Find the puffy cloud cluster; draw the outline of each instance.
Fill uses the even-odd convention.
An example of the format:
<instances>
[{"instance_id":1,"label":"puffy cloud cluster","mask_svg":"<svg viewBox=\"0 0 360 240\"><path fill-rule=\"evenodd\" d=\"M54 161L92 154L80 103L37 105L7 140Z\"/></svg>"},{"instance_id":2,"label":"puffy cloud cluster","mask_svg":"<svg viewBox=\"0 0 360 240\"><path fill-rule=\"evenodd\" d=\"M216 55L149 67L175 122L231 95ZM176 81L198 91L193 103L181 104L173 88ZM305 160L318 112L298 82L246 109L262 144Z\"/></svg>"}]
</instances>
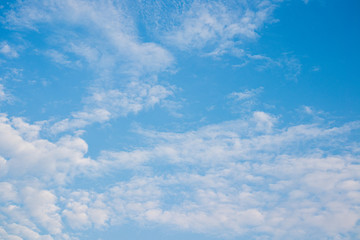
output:
<instances>
[{"instance_id":1,"label":"puffy cloud cluster","mask_svg":"<svg viewBox=\"0 0 360 240\"><path fill-rule=\"evenodd\" d=\"M313 125L300 125L282 129L274 128L274 118L263 112L254 112L252 117L245 119L208 126L198 130L184 133L163 133L144 131L143 134L156 140L157 144L150 148L128 152L104 152L101 162L114 168L135 170L135 174L148 184L138 194L146 194L139 200L133 196L130 201L136 208L125 208L142 221L173 225L195 231L226 235L243 235L256 233L266 239L285 239L291 236L303 239L316 239L323 236L334 238L342 236L349 237L356 233L360 216L358 205L359 187L359 157L357 152L351 152L344 144L344 138L360 127L358 122L346 124L340 127L329 127ZM155 190L148 193L148 189L161 189L155 201L144 202L144 199L154 199ZM140 180L136 177L127 184L132 185ZM151 178L139 176L150 174ZM328 141L329 137L338 140Z\"/></svg>"},{"instance_id":2,"label":"puffy cloud cluster","mask_svg":"<svg viewBox=\"0 0 360 240\"><path fill-rule=\"evenodd\" d=\"M31 125L25 122L20 118L14 118L10 119L5 115L1 115L0 122L0 153L2 161L1 176L5 176L15 178L38 177L46 181L53 181L57 183L62 184L70 180L72 176L78 172L83 172L88 168L96 164L89 158L84 156L87 151L87 145L85 141L78 137L68 136L64 136L54 143L39 137L40 125Z\"/></svg>"},{"instance_id":3,"label":"puffy cloud cluster","mask_svg":"<svg viewBox=\"0 0 360 240\"><path fill-rule=\"evenodd\" d=\"M339 127L332 127L313 124L280 128L276 127L276 118L264 112L254 112L248 118L205 126L197 130L179 133L138 130L138 134L150 138L153 145L131 151L105 152L95 161L85 157L87 144L79 138L67 136L53 143L38 136L40 125L30 125L21 119L2 117L1 132L2 179L0 197L2 204L2 226L1 233L9 239L13 236L21 236L30 240L34 236L38 239L62 239L71 238L67 230L78 231L90 228L107 228L130 220L146 224L163 224L193 231L219 235L223 237L236 236L249 236L255 233L263 238L284 239L291 237L314 239L326 236L331 238L356 236L360 215L359 202L360 196L359 151L348 146L355 145L349 138L360 126L358 122L349 123ZM105 175L124 172L129 176L121 179L115 178L111 185L102 185L103 191L92 189L72 190L76 181L68 181L77 176L102 179Z\"/></svg>"}]
</instances>

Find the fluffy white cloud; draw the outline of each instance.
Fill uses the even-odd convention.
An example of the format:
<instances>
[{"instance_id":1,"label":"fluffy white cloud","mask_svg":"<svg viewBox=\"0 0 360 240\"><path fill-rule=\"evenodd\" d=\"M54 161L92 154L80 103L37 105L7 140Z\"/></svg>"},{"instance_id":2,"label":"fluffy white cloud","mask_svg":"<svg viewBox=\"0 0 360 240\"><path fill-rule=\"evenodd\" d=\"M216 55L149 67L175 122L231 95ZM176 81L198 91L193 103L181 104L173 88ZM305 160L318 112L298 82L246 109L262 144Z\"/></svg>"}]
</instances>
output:
<instances>
[{"instance_id":1,"label":"fluffy white cloud","mask_svg":"<svg viewBox=\"0 0 360 240\"><path fill-rule=\"evenodd\" d=\"M62 229L62 225L60 216L58 212L59 208L55 205L56 203L56 196L49 191L45 190L40 190L30 187L25 187L21 192L23 202L25 207L29 211L30 216L34 218L36 222L39 222L41 226L45 228L51 234L57 234L61 233Z\"/></svg>"},{"instance_id":2,"label":"fluffy white cloud","mask_svg":"<svg viewBox=\"0 0 360 240\"><path fill-rule=\"evenodd\" d=\"M109 201L120 207L115 208L119 215L143 221L174 225L186 229L202 232L210 232L222 235L244 235L256 232L264 238L281 239L296 237L314 239L321 236L333 237L355 231L360 215L355 196L359 194L359 157L357 153L348 151L341 139L359 128L359 122L346 124L340 127L329 127L313 125L299 125L283 129L274 127L275 119L264 112L256 112L246 120L239 120L205 127L196 131L181 133L164 133L145 131L139 131L159 143L150 148L128 152L104 152L101 162L114 168L132 168L151 177L131 179L126 185L128 190L116 195L110 194ZM140 189L137 188L139 180L146 185ZM142 197L137 198L134 192ZM335 140L328 141L329 137Z\"/></svg>"},{"instance_id":3,"label":"fluffy white cloud","mask_svg":"<svg viewBox=\"0 0 360 240\"><path fill-rule=\"evenodd\" d=\"M42 240L53 240L53 238L49 235L40 235L40 234L25 226L24 226L17 224L9 224L7 227L8 231L12 233L11 234L7 233L4 229L0 229L0 236L7 240L21 240L25 239L25 240L29 239Z\"/></svg>"},{"instance_id":4,"label":"fluffy white cloud","mask_svg":"<svg viewBox=\"0 0 360 240\"><path fill-rule=\"evenodd\" d=\"M360 215L358 196L360 196L359 159L358 152L350 150L343 143L350 134L360 128L358 121L337 127L333 127L311 124L279 128L274 117L264 112L253 112L247 118L206 126L194 131L179 133L138 130L139 134L151 139L152 146L131 151L111 152L104 151L96 164L83 156L88 147L81 139L67 136L54 143L41 139L42 145L34 144L39 141L38 129L20 119L10 120L3 116L2 126L3 136L7 137L8 145L2 144L2 155L7 154L4 160L9 168L7 175L10 181L1 183L0 199L3 204L2 210L4 227L1 234L9 237L30 235L39 239L53 237L64 239L69 238L64 232L65 225L76 231L94 227L99 228L120 224L129 220L150 224L154 223L169 225L198 232L203 232L224 236L246 236L255 232L264 238L281 239L296 237L313 239L324 236L335 237L341 234L355 233ZM84 190L72 191L70 181L60 181L66 189L57 187L50 181L45 184L38 181L24 184L19 177L14 178L11 162L15 157L28 169L37 168L31 175L39 179L58 179L57 175L69 174L70 168L85 167L91 169L86 171L74 170L72 174L86 174L99 170L97 177L116 171L126 170L130 176L100 192ZM45 159L60 167L48 168L44 163L38 164ZM23 155L19 154L19 150L32 153ZM71 167L62 162L66 158ZM38 231L39 227L45 228L46 232Z\"/></svg>"},{"instance_id":5,"label":"fluffy white cloud","mask_svg":"<svg viewBox=\"0 0 360 240\"><path fill-rule=\"evenodd\" d=\"M51 191L39 188L38 183L21 181L12 181L15 183L6 182L2 182L1 185L5 189L1 193L1 201L2 205L1 210L1 223L4 228L0 232L1 236L5 239L30 239L49 240L56 236L62 239L68 239L66 234L62 233L63 224L59 212L59 208L56 204L57 198Z\"/></svg>"},{"instance_id":6,"label":"fluffy white cloud","mask_svg":"<svg viewBox=\"0 0 360 240\"><path fill-rule=\"evenodd\" d=\"M13 185L7 182L0 182L0 198L2 202L14 201L14 202L18 201L18 195L16 190L15 190Z\"/></svg>"},{"instance_id":7,"label":"fluffy white cloud","mask_svg":"<svg viewBox=\"0 0 360 240\"><path fill-rule=\"evenodd\" d=\"M0 122L0 156L2 156L2 164L6 170L5 174L9 177L19 178L20 176L25 178L31 176L35 176L48 181L54 181L58 183L64 183L70 180L73 175L78 171L84 171L95 164L92 160L84 156L87 151L87 145L84 140L77 137L67 136L60 138L57 142L53 143L47 140L38 137L39 126L35 125L31 125L24 123L22 119L17 118L9 119L5 115L1 115Z\"/></svg>"},{"instance_id":8,"label":"fluffy white cloud","mask_svg":"<svg viewBox=\"0 0 360 240\"><path fill-rule=\"evenodd\" d=\"M71 228L75 229L79 229L88 228L92 226L98 227L103 227L107 225L111 211L103 200L103 195L99 194L82 191L83 192L75 192L71 193L67 201L66 208L62 213L63 216L65 216Z\"/></svg>"}]
</instances>

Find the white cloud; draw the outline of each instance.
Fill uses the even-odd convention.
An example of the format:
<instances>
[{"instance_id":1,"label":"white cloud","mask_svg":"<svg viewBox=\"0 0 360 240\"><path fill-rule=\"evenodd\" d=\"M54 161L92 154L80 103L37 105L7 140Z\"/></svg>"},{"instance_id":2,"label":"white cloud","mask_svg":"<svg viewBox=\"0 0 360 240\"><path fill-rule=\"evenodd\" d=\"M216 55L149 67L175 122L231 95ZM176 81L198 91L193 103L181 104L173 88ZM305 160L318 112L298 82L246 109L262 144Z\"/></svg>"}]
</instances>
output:
<instances>
[{"instance_id":1,"label":"white cloud","mask_svg":"<svg viewBox=\"0 0 360 240\"><path fill-rule=\"evenodd\" d=\"M8 89L5 89L4 85L0 83L0 105L3 102L8 103L12 103L12 102L14 99L13 95L6 90ZM0 80L2 80L1 78L0 76ZM5 78L7 77L6 75Z\"/></svg>"},{"instance_id":2,"label":"white cloud","mask_svg":"<svg viewBox=\"0 0 360 240\"><path fill-rule=\"evenodd\" d=\"M56 35L57 43L63 44L62 46L65 50L70 51L91 62L98 62L100 54L108 54L122 63L128 63L125 68L133 68L136 74L162 71L171 65L173 59L171 54L163 48L154 43L143 43L139 40L133 19L124 12L120 3L116 1L96 2L98 1L70 1L25 1L13 11L7 13L7 20L9 24L15 27L25 27L34 29L38 28L41 23L47 23L49 27L53 27L52 32L55 33L59 30L53 23L69 23L85 30L87 35L77 39L75 34L69 34L69 38L64 39ZM54 50L49 50L49 53L62 62L67 61L62 54ZM112 67L110 62L107 66L99 65L108 69ZM121 58L126 59L121 61Z\"/></svg>"},{"instance_id":3,"label":"white cloud","mask_svg":"<svg viewBox=\"0 0 360 240\"><path fill-rule=\"evenodd\" d=\"M68 59L68 57L58 51L54 50L55 49L46 50L44 54L50 58L50 59L56 63L70 67L73 67L80 64L77 63L74 63Z\"/></svg>"},{"instance_id":4,"label":"white cloud","mask_svg":"<svg viewBox=\"0 0 360 240\"><path fill-rule=\"evenodd\" d=\"M29 228L28 227L17 224L9 224L8 227L9 231L13 234L16 234L16 237L17 238L12 238L12 236L14 236L15 237L15 235L10 236L8 236L9 238L8 239L26 239L45 240L53 240L53 238L49 235L43 235L43 236ZM18 237L21 236L22 238Z\"/></svg>"},{"instance_id":5,"label":"white cloud","mask_svg":"<svg viewBox=\"0 0 360 240\"><path fill-rule=\"evenodd\" d=\"M95 164L91 159L84 157L87 151L87 144L79 137L64 136L54 143L38 137L39 126L24 123L22 119L14 118L10 120L3 114L0 119L0 155L5 157L2 164L6 167L8 177L18 177L35 176L48 181L54 181L59 183L63 183L69 180L76 171L81 171Z\"/></svg>"},{"instance_id":6,"label":"white cloud","mask_svg":"<svg viewBox=\"0 0 360 240\"><path fill-rule=\"evenodd\" d=\"M233 66L236 67L243 67L248 65L252 63L257 71L265 71L271 69L278 69L282 70L282 74L283 74L285 79L289 80L296 81L301 73L302 65L299 59L295 56L288 53L283 53L281 57L274 58L264 55L258 54L254 54L246 53L248 54L243 54L238 58L242 58L243 63Z\"/></svg>"},{"instance_id":7,"label":"white cloud","mask_svg":"<svg viewBox=\"0 0 360 240\"><path fill-rule=\"evenodd\" d=\"M107 205L103 201L103 196L100 194L96 194L83 191L81 192L75 192L71 193L70 198L67 202L66 209L62 213L63 217L64 215L72 229L81 229L88 228L92 226L99 227L97 228L106 226L109 219L110 212Z\"/></svg>"},{"instance_id":8,"label":"white cloud","mask_svg":"<svg viewBox=\"0 0 360 240\"><path fill-rule=\"evenodd\" d=\"M21 240L23 239L19 237L11 234L7 233L4 228L0 227L0 237L5 240Z\"/></svg>"},{"instance_id":9,"label":"white cloud","mask_svg":"<svg viewBox=\"0 0 360 240\"><path fill-rule=\"evenodd\" d=\"M16 50L7 43L8 42L2 41L4 42L0 42L0 53L8 57L13 58L17 58L19 55Z\"/></svg>"},{"instance_id":10,"label":"white cloud","mask_svg":"<svg viewBox=\"0 0 360 240\"><path fill-rule=\"evenodd\" d=\"M48 149L48 154L40 155L37 159L27 157L36 155L39 138L36 134L31 134L27 141L19 135L38 130L18 119L10 120L3 116L2 130L9 143L26 152L28 148L33 149L32 153L21 156L23 165L27 164L28 169L36 168L38 172L31 175L37 178L50 175L57 180L56 174L67 174L70 168L81 166L94 169L86 171L75 170L73 174L87 174L95 170L99 172L98 178L109 172L126 170L129 177L111 186L106 186L103 192L96 192L84 190L71 191L71 182L65 180L62 188L58 188L50 181L25 184L18 180L11 180L11 174L6 174L11 182L1 182L0 200L3 204L2 211L8 224L16 224L32 230L27 234L41 234L37 227L45 227L44 236L63 236L64 226L70 226L75 231L121 224L129 220L147 224L163 224L193 231L219 235L223 237L234 236L246 236L255 232L264 238L285 239L289 237L314 238L326 236L332 237L354 231L360 218L359 204L360 186L358 153L350 151L344 144L346 137L360 127L358 122L349 123L338 127L333 127L311 124L279 128L276 123L277 119L265 112L253 112L243 119L205 126L197 130L180 133L151 131L139 129L137 133L151 139L152 146L131 151L109 152L104 151L95 165L83 157L87 150L86 142L78 138L67 136L52 144L46 140L41 140ZM12 150L2 143L1 155L6 154L6 163L18 155L18 148ZM62 167L51 169L37 163L42 158ZM9 235L20 236L20 230L16 231L7 226L3 230ZM69 159L69 166L65 163L60 159ZM15 121L18 127L13 127ZM12 172L11 165L8 173Z\"/></svg>"},{"instance_id":11,"label":"white cloud","mask_svg":"<svg viewBox=\"0 0 360 240\"><path fill-rule=\"evenodd\" d=\"M5 92L4 93L4 88L2 84L0 84L0 101L3 101L7 98Z\"/></svg>"},{"instance_id":12,"label":"white cloud","mask_svg":"<svg viewBox=\"0 0 360 240\"><path fill-rule=\"evenodd\" d=\"M75 232L91 228L101 228L129 221L135 221L144 224L162 224L223 237L233 236L246 238L248 234L256 234L261 239L310 239L333 238L354 232L359 228L360 208L359 147L352 134L360 128L360 122L354 122L335 127L329 123L308 124L280 127L276 116L260 111L248 113L244 118L206 126L186 132L161 132L139 129L138 134L150 141L146 147L120 151L103 151L96 161L86 156L88 149L87 143L78 136L66 135L54 140L49 140L40 135L45 126L27 123L23 118L11 118L0 114L0 173L3 180L0 184L1 216L0 237L6 239L70 239L66 232ZM15 26L37 29L52 23L70 23L82 28L91 36L83 39L81 35L66 42L57 42L65 52L51 52L57 61L67 64L66 52L74 54L95 68L98 78L91 86L83 108L49 127L54 133L81 128L95 122L103 123L115 117L133 114L157 106L174 93L172 87L160 83L157 79L157 74L170 68L174 60L169 51L154 43L146 43L139 40L133 26L117 1L68 1L23 1L14 12L10 12L6 19ZM220 55L227 51L238 50L236 54L284 68L289 67L288 77L294 79L300 74L301 64L294 58L286 56L280 61L261 55L250 55L236 48L238 41L256 38L258 30L267 19L274 5L268 1L256 2L254 10L243 7L238 13L228 8L225 3L195 3L183 16L174 38L168 36L168 40L182 48L205 48L210 45L214 55ZM102 190L89 190L94 186L83 186L76 181L75 176L95 181L109 173L119 174L123 169L126 174L109 185L102 185ZM259 92L258 88L231 94L238 101L253 99ZM304 108L310 115L314 109ZM55 27L52 33L58 33Z\"/></svg>"},{"instance_id":13,"label":"white cloud","mask_svg":"<svg viewBox=\"0 0 360 240\"><path fill-rule=\"evenodd\" d=\"M16 202L18 201L18 197L17 192L14 188L14 187L11 183L5 182L0 182L0 200L3 202L10 202L8 201Z\"/></svg>"},{"instance_id":14,"label":"white cloud","mask_svg":"<svg viewBox=\"0 0 360 240\"><path fill-rule=\"evenodd\" d=\"M56 206L56 196L50 191L38 188L37 183L33 182L25 182L20 180L18 181L14 181L14 185L8 182L1 183L9 192L2 196L1 203L2 203L1 212L1 223L3 227L3 232L0 231L0 235L6 239L29 239L50 240L55 236L61 239L68 239L67 234L63 234L62 231L63 225L59 213L58 214L59 207Z\"/></svg>"},{"instance_id":15,"label":"white cloud","mask_svg":"<svg viewBox=\"0 0 360 240\"><path fill-rule=\"evenodd\" d=\"M130 152L104 153L101 162L114 168L132 168L145 174L155 174L151 177L142 178L137 177L122 185L128 188L119 195L110 194L108 202L114 201L116 211L120 216L131 218L143 222L153 222L174 225L181 228L201 232L210 232L221 235L244 235L255 232L265 238L284 239L291 237L311 238L323 236L333 237L343 233L354 231L360 218L360 212L352 196L359 193L358 155L343 148L342 138L360 127L358 122L350 123L340 127L324 127L313 125L300 125L282 129L276 128L274 124L276 119L263 112L254 112L249 119L228 122L204 127L196 131L181 133L162 133L141 130L140 133L152 138L152 142L159 142L150 148ZM139 181L147 185L140 190L137 186ZM348 214L349 218L345 221L341 220ZM335 153L328 149L336 149ZM186 169L192 169L190 174ZM140 194L138 198L134 193ZM146 189L152 189L149 193Z\"/></svg>"},{"instance_id":16,"label":"white cloud","mask_svg":"<svg viewBox=\"0 0 360 240\"><path fill-rule=\"evenodd\" d=\"M67 66L80 65L79 59L88 64L98 77L93 80L89 92L90 97L84 100L85 104L82 110L72 113L72 116L56 123L52 128L53 132L71 130L84 127L89 124L96 122L103 122L115 117L124 116L131 112L136 113L160 103L164 99L172 94L171 90L157 81L157 74L168 70L173 64L174 60L172 55L165 49L157 44L150 42L142 42L138 36L133 20L125 12L121 3L117 1L98 2L94 1L24 1L6 14L6 18L11 27L23 27L33 29L44 28L50 31L55 46L44 52L56 62ZM86 34L56 26L65 24L75 26L83 30ZM76 55L70 59L69 55Z\"/></svg>"},{"instance_id":17,"label":"white cloud","mask_svg":"<svg viewBox=\"0 0 360 240\"><path fill-rule=\"evenodd\" d=\"M231 105L231 108L233 112L249 112L255 106L259 104L258 97L263 90L263 86L255 89L247 89L243 91L230 93L227 97L233 101L230 101Z\"/></svg>"},{"instance_id":18,"label":"white cloud","mask_svg":"<svg viewBox=\"0 0 360 240\"><path fill-rule=\"evenodd\" d=\"M288 54L285 54L282 60L282 65L285 71L285 78L289 80L296 81L297 81L298 77L301 73L302 65L298 59L292 56L288 56Z\"/></svg>"},{"instance_id":19,"label":"white cloud","mask_svg":"<svg viewBox=\"0 0 360 240\"><path fill-rule=\"evenodd\" d=\"M173 94L172 89L159 84L147 83L143 83L140 81L132 81L121 91L116 89L110 90L94 90L93 94L87 99L88 105L83 111L73 113L72 118L63 120L54 124L51 128L50 131L54 133L70 130L78 128L82 128L92 123L97 122L102 123L107 121L112 118L120 116L124 117L131 113L135 114L140 111L149 109L160 103Z\"/></svg>"},{"instance_id":20,"label":"white cloud","mask_svg":"<svg viewBox=\"0 0 360 240\"><path fill-rule=\"evenodd\" d=\"M21 191L22 196L22 200L31 217L32 217L43 227L51 234L60 234L62 230L62 225L60 216L58 212L59 208L55 205L56 203L56 196L49 191L45 190L40 190L30 187L26 187Z\"/></svg>"},{"instance_id":21,"label":"white cloud","mask_svg":"<svg viewBox=\"0 0 360 240\"><path fill-rule=\"evenodd\" d=\"M253 113L253 118L256 123L256 129L260 131L263 131L268 132L272 130L273 126L277 119L264 112L258 111L257 111Z\"/></svg>"},{"instance_id":22,"label":"white cloud","mask_svg":"<svg viewBox=\"0 0 360 240\"><path fill-rule=\"evenodd\" d=\"M256 89L245 90L241 92L232 92L229 96L230 98L234 98L235 100L240 101L247 100L255 97L262 92L263 88L261 87L260 87Z\"/></svg>"},{"instance_id":23,"label":"white cloud","mask_svg":"<svg viewBox=\"0 0 360 240\"><path fill-rule=\"evenodd\" d=\"M240 43L244 40L257 38L257 31L265 22L269 20L272 11L275 5L269 1L262 1L254 3L240 3L236 4L236 9L232 9L223 2L202 2L194 1L191 6L190 9L183 14L182 21L179 26L174 28L174 30L166 35L166 39L169 44L173 44L182 49L202 48L208 45L215 46L216 52L223 53L228 48Z\"/></svg>"}]
</instances>

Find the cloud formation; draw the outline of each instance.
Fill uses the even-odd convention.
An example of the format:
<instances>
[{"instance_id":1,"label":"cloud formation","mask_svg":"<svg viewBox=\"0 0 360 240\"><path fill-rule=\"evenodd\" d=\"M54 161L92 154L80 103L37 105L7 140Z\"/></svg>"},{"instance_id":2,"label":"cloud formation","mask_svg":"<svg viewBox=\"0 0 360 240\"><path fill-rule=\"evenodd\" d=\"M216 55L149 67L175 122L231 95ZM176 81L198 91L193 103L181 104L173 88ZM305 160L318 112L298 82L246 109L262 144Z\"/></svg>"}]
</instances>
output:
<instances>
[{"instance_id":1,"label":"cloud formation","mask_svg":"<svg viewBox=\"0 0 360 240\"><path fill-rule=\"evenodd\" d=\"M18 33L29 46L38 48L24 51L24 58L18 53L18 46L7 40L0 42L0 52L5 58L0 64L6 71L0 80L0 106L5 105L13 92L23 97L24 105L29 98L26 91L16 91L16 86L23 84L20 65L29 59L44 58L33 64L49 64L55 73L71 71L86 75L77 103L56 116L50 115L41 121L28 112L37 112L39 107L22 111L15 107L0 115L0 239L25 239L58 240L87 239L92 232L101 232L126 224L135 224L139 227L155 226L197 233L215 238L278 239L355 239L360 236L360 146L358 140L360 121L339 122L317 117L322 111L304 102L298 111L312 116L311 120L291 122L282 115L258 109L260 95L266 88L249 84L252 75L272 69L279 69L283 78L296 85L303 66L295 54L285 53L279 56L255 53L250 44L260 39L262 27L273 21L273 11L282 1L257 0L253 1L145 1L25 0L13 4L4 11L4 29ZM169 79L179 71L181 80L191 85L198 73L183 74L177 60L187 62L192 56L198 60L185 63L196 69L200 57L207 71L197 95L208 94L230 102L230 110L240 106L241 110L230 113L224 110L212 121L203 116L194 124L192 119L197 105L187 113L177 115L178 119L163 117L156 107L171 107L182 101L177 97L180 83ZM126 124L116 122L109 135L122 135L107 139L100 134L95 136L81 136L83 132L94 130L91 125L95 123L104 124L119 118L126 119ZM228 72L251 65L249 77L248 86L232 85L225 89L222 85L230 82ZM154 115L144 117L144 122L134 123L127 119L134 115L141 116L147 111ZM220 76L210 70L216 67L223 68ZM38 92L43 101L47 101L46 92ZM206 86L214 84L215 95ZM89 146L101 148L93 152L89 151ZM112 140L110 145L103 147L103 142ZM38 74L35 70L30 73L35 79ZM209 78L219 78L215 84ZM210 100L199 97L201 103Z\"/></svg>"}]
</instances>

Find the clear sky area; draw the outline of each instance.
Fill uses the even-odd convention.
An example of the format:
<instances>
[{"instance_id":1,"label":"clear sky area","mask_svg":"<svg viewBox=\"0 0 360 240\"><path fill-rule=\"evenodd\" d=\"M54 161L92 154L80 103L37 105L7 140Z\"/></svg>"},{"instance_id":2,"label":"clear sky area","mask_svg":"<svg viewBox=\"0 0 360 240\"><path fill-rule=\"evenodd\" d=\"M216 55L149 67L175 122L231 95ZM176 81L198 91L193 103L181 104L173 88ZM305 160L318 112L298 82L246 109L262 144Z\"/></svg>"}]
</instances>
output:
<instances>
[{"instance_id":1,"label":"clear sky area","mask_svg":"<svg viewBox=\"0 0 360 240\"><path fill-rule=\"evenodd\" d=\"M0 5L0 240L155 240L351 240L360 239L360 0L53 0L1 0Z\"/></svg>"}]
</instances>

